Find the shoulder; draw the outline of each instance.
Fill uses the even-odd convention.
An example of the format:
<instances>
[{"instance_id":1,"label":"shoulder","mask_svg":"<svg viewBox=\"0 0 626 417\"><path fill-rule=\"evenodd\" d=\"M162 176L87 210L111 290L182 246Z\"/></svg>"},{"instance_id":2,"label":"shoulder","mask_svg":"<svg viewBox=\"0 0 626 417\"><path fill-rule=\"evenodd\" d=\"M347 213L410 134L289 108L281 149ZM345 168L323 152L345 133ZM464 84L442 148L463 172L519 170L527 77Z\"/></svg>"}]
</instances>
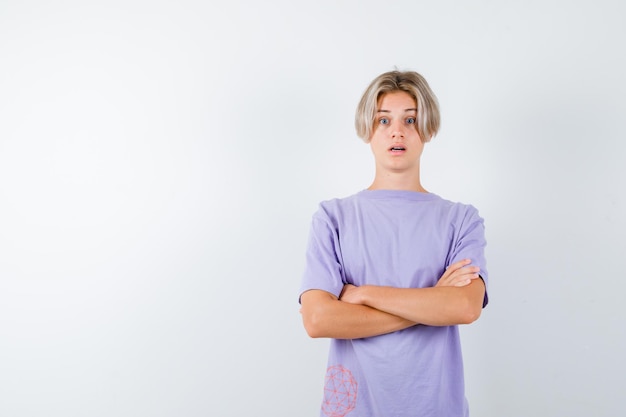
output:
<instances>
[{"instance_id":1,"label":"shoulder","mask_svg":"<svg viewBox=\"0 0 626 417\"><path fill-rule=\"evenodd\" d=\"M478 216L479 211L474 205L466 203L455 201L449 200L439 197L441 205L449 209L451 213L457 216L462 216L464 217L469 215L472 216Z\"/></svg>"},{"instance_id":2,"label":"shoulder","mask_svg":"<svg viewBox=\"0 0 626 417\"><path fill-rule=\"evenodd\" d=\"M476 227L484 227L484 221L480 214L478 209L474 205L440 198L439 204L439 211L441 216L441 220L450 225L453 230L459 230L472 229Z\"/></svg>"},{"instance_id":3,"label":"shoulder","mask_svg":"<svg viewBox=\"0 0 626 417\"><path fill-rule=\"evenodd\" d=\"M314 218L322 218L329 219L336 218L360 203L358 203L358 193L346 197L324 200L319 203L318 208L314 215Z\"/></svg>"}]
</instances>

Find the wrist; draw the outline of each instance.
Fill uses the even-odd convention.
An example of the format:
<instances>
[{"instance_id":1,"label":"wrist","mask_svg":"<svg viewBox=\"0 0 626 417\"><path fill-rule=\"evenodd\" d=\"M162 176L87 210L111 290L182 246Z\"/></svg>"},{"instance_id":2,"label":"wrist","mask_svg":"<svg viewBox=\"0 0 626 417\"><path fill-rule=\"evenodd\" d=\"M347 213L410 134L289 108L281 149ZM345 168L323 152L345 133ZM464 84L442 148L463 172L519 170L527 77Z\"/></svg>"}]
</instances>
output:
<instances>
[{"instance_id":1,"label":"wrist","mask_svg":"<svg viewBox=\"0 0 626 417\"><path fill-rule=\"evenodd\" d=\"M367 285L364 285L359 287L359 300L360 304L368 306L370 306L369 303L371 300L370 296L371 292L371 286Z\"/></svg>"}]
</instances>

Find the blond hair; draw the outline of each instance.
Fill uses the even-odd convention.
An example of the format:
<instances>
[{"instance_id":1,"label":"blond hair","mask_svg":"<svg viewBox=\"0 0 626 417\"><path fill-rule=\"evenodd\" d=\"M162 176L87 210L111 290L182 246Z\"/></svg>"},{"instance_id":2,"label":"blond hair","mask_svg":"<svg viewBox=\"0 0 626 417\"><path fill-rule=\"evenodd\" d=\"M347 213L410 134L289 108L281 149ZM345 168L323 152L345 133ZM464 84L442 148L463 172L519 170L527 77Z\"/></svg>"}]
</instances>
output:
<instances>
[{"instance_id":1,"label":"blond hair","mask_svg":"<svg viewBox=\"0 0 626 417\"><path fill-rule=\"evenodd\" d=\"M372 81L364 93L357 107L355 119L355 125L358 136L368 144L374 130L374 121L377 109L378 101L385 94L397 91L404 91L415 99L417 107L417 114L416 129L423 142L427 142L438 133L440 122L440 116L438 100L430 88L426 80L419 73L412 71L400 71L394 70L380 75Z\"/></svg>"}]
</instances>

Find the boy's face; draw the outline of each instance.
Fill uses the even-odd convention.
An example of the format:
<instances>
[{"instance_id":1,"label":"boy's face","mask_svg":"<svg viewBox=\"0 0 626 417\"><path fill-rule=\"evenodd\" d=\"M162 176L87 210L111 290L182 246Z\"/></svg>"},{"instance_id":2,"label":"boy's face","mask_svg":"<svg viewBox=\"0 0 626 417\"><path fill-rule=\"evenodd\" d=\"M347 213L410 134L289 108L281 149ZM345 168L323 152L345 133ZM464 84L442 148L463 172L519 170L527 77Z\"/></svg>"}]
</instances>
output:
<instances>
[{"instance_id":1,"label":"boy's face","mask_svg":"<svg viewBox=\"0 0 626 417\"><path fill-rule=\"evenodd\" d=\"M419 162L424 145L416 129L417 113L416 102L408 93L401 91L395 91L386 94L379 98L374 123L374 130L370 140L370 144L378 169L388 173L399 173L403 172L419 174Z\"/></svg>"}]
</instances>

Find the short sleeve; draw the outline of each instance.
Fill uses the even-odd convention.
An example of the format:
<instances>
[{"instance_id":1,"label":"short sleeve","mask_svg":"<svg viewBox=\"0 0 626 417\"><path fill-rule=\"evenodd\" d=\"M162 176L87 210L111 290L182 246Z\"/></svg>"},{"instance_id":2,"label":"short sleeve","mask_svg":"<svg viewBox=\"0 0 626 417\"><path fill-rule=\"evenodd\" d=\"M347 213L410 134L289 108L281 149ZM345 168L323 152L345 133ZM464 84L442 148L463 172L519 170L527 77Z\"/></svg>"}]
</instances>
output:
<instances>
[{"instance_id":1,"label":"short sleeve","mask_svg":"<svg viewBox=\"0 0 626 417\"><path fill-rule=\"evenodd\" d=\"M314 289L323 290L339 297L344 285L338 231L324 210L320 209L313 217L310 229L305 261L305 268L299 293L300 295L306 291Z\"/></svg>"},{"instance_id":2,"label":"short sleeve","mask_svg":"<svg viewBox=\"0 0 626 417\"><path fill-rule=\"evenodd\" d=\"M487 293L488 283L488 274L485 255L485 249L486 245L484 221L474 206L461 206L466 209L461 211L455 223L454 240L449 259L448 265L464 259L471 259L472 265L480 267L479 273L485 284L486 289L483 304L484 308L488 303L488 297Z\"/></svg>"}]
</instances>

